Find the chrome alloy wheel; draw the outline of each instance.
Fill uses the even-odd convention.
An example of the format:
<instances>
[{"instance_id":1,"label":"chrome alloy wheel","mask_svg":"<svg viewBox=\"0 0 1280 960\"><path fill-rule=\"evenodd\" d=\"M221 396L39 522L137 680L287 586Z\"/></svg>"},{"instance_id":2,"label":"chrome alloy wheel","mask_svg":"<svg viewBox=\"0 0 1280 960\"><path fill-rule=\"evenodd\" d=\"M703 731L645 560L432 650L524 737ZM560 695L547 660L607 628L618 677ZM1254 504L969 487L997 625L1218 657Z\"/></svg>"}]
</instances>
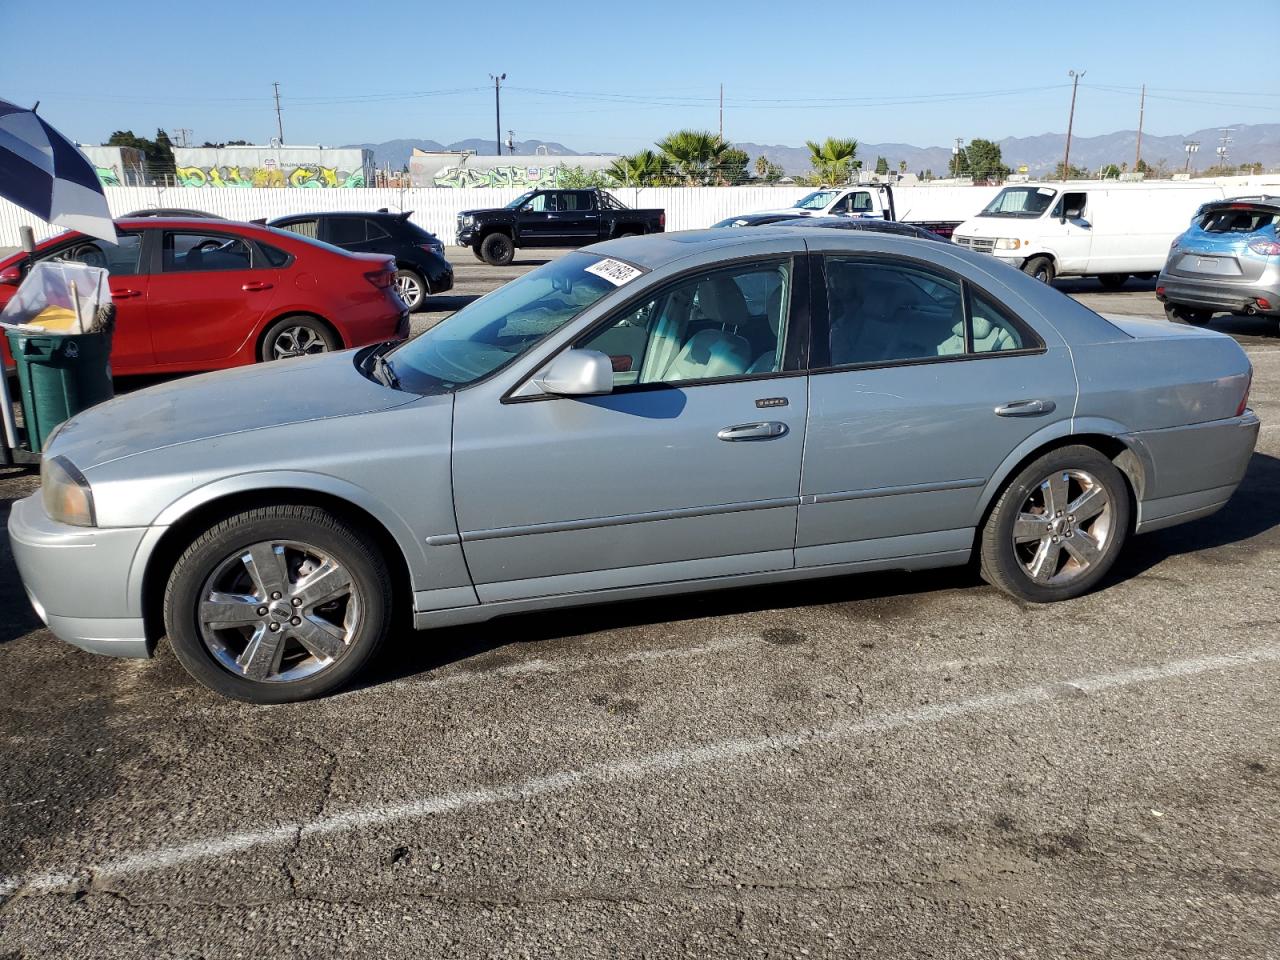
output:
<instances>
[{"instance_id":1,"label":"chrome alloy wheel","mask_svg":"<svg viewBox=\"0 0 1280 960\"><path fill-rule=\"evenodd\" d=\"M1114 535L1113 506L1105 488L1097 478L1083 470L1069 469L1056 471L1038 484L1023 504L1014 525L1012 534L1015 555L1025 571L1035 583L1056 586L1072 582L1083 575L1104 557Z\"/></svg>"},{"instance_id":2,"label":"chrome alloy wheel","mask_svg":"<svg viewBox=\"0 0 1280 960\"><path fill-rule=\"evenodd\" d=\"M400 271L395 280L395 286L397 293L407 307L414 308L419 304L423 296L423 289L422 284L415 275L407 271Z\"/></svg>"},{"instance_id":3,"label":"chrome alloy wheel","mask_svg":"<svg viewBox=\"0 0 1280 960\"><path fill-rule=\"evenodd\" d=\"M328 345L317 331L307 326L298 325L287 327L279 332L272 345L273 357L277 359L327 352Z\"/></svg>"},{"instance_id":4,"label":"chrome alloy wheel","mask_svg":"<svg viewBox=\"0 0 1280 960\"><path fill-rule=\"evenodd\" d=\"M333 665L346 655L361 623L362 607L360 595L345 567L308 544L289 542L258 542L234 553L219 564L202 585L197 619L204 644L219 664L235 675L262 682L285 682L306 679Z\"/></svg>"}]
</instances>

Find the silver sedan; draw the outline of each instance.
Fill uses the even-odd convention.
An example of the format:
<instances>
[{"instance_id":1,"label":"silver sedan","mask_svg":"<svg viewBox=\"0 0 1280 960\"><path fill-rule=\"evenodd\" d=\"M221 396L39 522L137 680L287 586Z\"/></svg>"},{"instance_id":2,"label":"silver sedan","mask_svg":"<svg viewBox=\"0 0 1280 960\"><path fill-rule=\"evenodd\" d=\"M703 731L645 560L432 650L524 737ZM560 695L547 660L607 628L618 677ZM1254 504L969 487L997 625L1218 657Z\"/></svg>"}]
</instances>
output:
<instances>
[{"instance_id":1,"label":"silver sedan","mask_svg":"<svg viewBox=\"0 0 1280 960\"><path fill-rule=\"evenodd\" d=\"M520 611L875 570L936 568L978 559L985 579L1024 601L1068 600L1096 586L1129 536L1212 514L1229 499L1246 470L1260 425L1246 405L1252 367L1230 337L1160 321L1110 321L1000 262L936 242L805 227L725 230L620 239L562 257L486 296L412 342L197 377L118 398L67 422L47 446L41 493L16 504L8 523L14 554L33 604L59 638L95 652L143 658L165 635L192 676L224 695L264 703L318 696L345 683L366 663L402 614L418 628L473 623Z\"/></svg>"}]
</instances>

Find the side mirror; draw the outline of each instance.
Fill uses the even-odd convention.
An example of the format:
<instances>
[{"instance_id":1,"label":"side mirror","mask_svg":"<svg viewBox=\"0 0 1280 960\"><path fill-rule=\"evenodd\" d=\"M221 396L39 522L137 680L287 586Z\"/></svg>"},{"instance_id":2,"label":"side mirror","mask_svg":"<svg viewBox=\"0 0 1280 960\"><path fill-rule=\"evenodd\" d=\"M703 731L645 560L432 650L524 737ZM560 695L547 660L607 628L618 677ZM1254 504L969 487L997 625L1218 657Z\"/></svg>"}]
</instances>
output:
<instances>
[{"instance_id":1,"label":"side mirror","mask_svg":"<svg viewBox=\"0 0 1280 960\"><path fill-rule=\"evenodd\" d=\"M566 396L588 396L608 394L612 392L614 375L611 359L606 355L595 350L571 349L560 354L539 377L534 378L535 385L547 394Z\"/></svg>"},{"instance_id":2,"label":"side mirror","mask_svg":"<svg viewBox=\"0 0 1280 960\"><path fill-rule=\"evenodd\" d=\"M0 272L0 285L13 286L17 286L21 284L22 280L22 272L20 267L12 266Z\"/></svg>"}]
</instances>

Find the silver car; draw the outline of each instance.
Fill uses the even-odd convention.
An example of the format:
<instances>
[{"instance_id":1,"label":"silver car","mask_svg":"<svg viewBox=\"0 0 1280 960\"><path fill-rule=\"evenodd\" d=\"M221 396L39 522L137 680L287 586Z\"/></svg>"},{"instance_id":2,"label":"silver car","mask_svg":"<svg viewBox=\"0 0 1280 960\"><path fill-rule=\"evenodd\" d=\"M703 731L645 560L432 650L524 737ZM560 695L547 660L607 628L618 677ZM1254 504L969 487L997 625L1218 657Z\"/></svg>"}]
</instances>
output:
<instances>
[{"instance_id":1,"label":"silver car","mask_svg":"<svg viewBox=\"0 0 1280 960\"><path fill-rule=\"evenodd\" d=\"M58 637L96 653L147 657L163 635L194 677L226 696L266 703L313 697L343 684L368 661L401 613L418 628L477 622L520 611L876 570L937 568L977 559L988 581L1024 601L1063 600L1090 590L1108 571L1128 536L1206 516L1225 504L1244 474L1260 425L1246 405L1252 367L1233 339L1161 320L1112 322L1000 262L947 245L879 234L798 227L755 231L709 231L620 239L561 257L487 295L411 342L196 377L118 398L69 421L47 445L41 493L15 504L8 523L14 555L35 607Z\"/></svg>"}]
</instances>

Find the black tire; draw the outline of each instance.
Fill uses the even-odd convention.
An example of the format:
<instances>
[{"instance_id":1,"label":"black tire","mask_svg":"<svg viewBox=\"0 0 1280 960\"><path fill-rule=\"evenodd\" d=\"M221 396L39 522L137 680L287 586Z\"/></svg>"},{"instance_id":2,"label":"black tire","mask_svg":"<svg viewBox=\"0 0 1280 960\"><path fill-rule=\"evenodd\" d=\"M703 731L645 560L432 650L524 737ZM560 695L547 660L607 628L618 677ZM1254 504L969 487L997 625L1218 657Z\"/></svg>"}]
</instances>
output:
<instances>
[{"instance_id":1,"label":"black tire","mask_svg":"<svg viewBox=\"0 0 1280 960\"><path fill-rule=\"evenodd\" d=\"M181 554L168 581L164 597L164 625L178 660L195 679L222 696L258 704L293 702L317 697L339 688L360 671L383 642L392 622L392 584L384 559L356 529L318 506L268 506L230 516L204 532ZM336 562L349 577L351 602L357 603L355 625L345 628L351 636L334 642L341 651L327 665L313 656L312 672L298 679L258 680L234 671L218 659L200 622L202 599L216 572L229 564L234 572L238 558L256 544L279 542L304 545ZM262 621L284 628L264 635L279 645L278 671L289 667L301 673L310 650L291 634L291 621L275 621L274 610L285 602L276 600ZM249 644L245 638L256 627L209 630L219 643L229 635L233 646L222 655L233 656L236 643L243 644L246 657Z\"/></svg>"},{"instance_id":2,"label":"black tire","mask_svg":"<svg viewBox=\"0 0 1280 960\"><path fill-rule=\"evenodd\" d=\"M1211 311L1196 309L1176 304L1166 303L1165 310L1167 319L1172 322L1200 326L1208 324L1214 315Z\"/></svg>"},{"instance_id":3,"label":"black tire","mask_svg":"<svg viewBox=\"0 0 1280 960\"><path fill-rule=\"evenodd\" d=\"M1108 290L1118 290L1122 288L1129 278L1129 274L1124 273L1099 274L1098 279L1103 287Z\"/></svg>"},{"instance_id":4,"label":"black tire","mask_svg":"<svg viewBox=\"0 0 1280 960\"><path fill-rule=\"evenodd\" d=\"M490 233L482 242L480 250L481 258L490 265L503 266L511 263L514 257L514 245L512 238L502 233Z\"/></svg>"},{"instance_id":5,"label":"black tire","mask_svg":"<svg viewBox=\"0 0 1280 960\"><path fill-rule=\"evenodd\" d=\"M410 313L416 312L421 309L429 293L429 286L422 274L415 270L406 268L396 270L395 283L398 292Z\"/></svg>"},{"instance_id":6,"label":"black tire","mask_svg":"<svg viewBox=\"0 0 1280 960\"><path fill-rule=\"evenodd\" d=\"M1022 265L1023 272L1045 283L1051 283L1056 275L1056 271L1053 261L1050 257L1041 255L1031 258Z\"/></svg>"},{"instance_id":7,"label":"black tire","mask_svg":"<svg viewBox=\"0 0 1280 960\"><path fill-rule=\"evenodd\" d=\"M1074 598L1091 590L1111 569L1128 536L1131 513L1130 492L1125 478L1108 457L1090 446L1074 445L1056 449L1033 461L1004 487L982 530L979 551L980 568L983 579L1011 595L1029 602L1050 602ZM1073 505L1083 504L1082 511L1094 510L1098 500L1083 501L1087 489L1083 477L1100 487L1105 500L1100 512L1078 521L1070 511ZM1055 477L1061 477L1062 510L1055 512L1044 487ZM1037 533L1022 543L1015 543L1015 526L1021 522ZM1029 567L1044 557L1043 577L1038 581ZM1092 556L1086 563L1079 557ZM1021 518L1035 518L1029 524Z\"/></svg>"},{"instance_id":8,"label":"black tire","mask_svg":"<svg viewBox=\"0 0 1280 960\"><path fill-rule=\"evenodd\" d=\"M259 352L259 359L264 362L309 354L315 354L333 351L339 346L336 336L328 325L317 318L305 315L288 315L274 322L264 334Z\"/></svg>"},{"instance_id":9,"label":"black tire","mask_svg":"<svg viewBox=\"0 0 1280 960\"><path fill-rule=\"evenodd\" d=\"M473 254L477 260L484 261L484 257L483 256L479 245L475 245L470 248L472 250Z\"/></svg>"}]
</instances>

